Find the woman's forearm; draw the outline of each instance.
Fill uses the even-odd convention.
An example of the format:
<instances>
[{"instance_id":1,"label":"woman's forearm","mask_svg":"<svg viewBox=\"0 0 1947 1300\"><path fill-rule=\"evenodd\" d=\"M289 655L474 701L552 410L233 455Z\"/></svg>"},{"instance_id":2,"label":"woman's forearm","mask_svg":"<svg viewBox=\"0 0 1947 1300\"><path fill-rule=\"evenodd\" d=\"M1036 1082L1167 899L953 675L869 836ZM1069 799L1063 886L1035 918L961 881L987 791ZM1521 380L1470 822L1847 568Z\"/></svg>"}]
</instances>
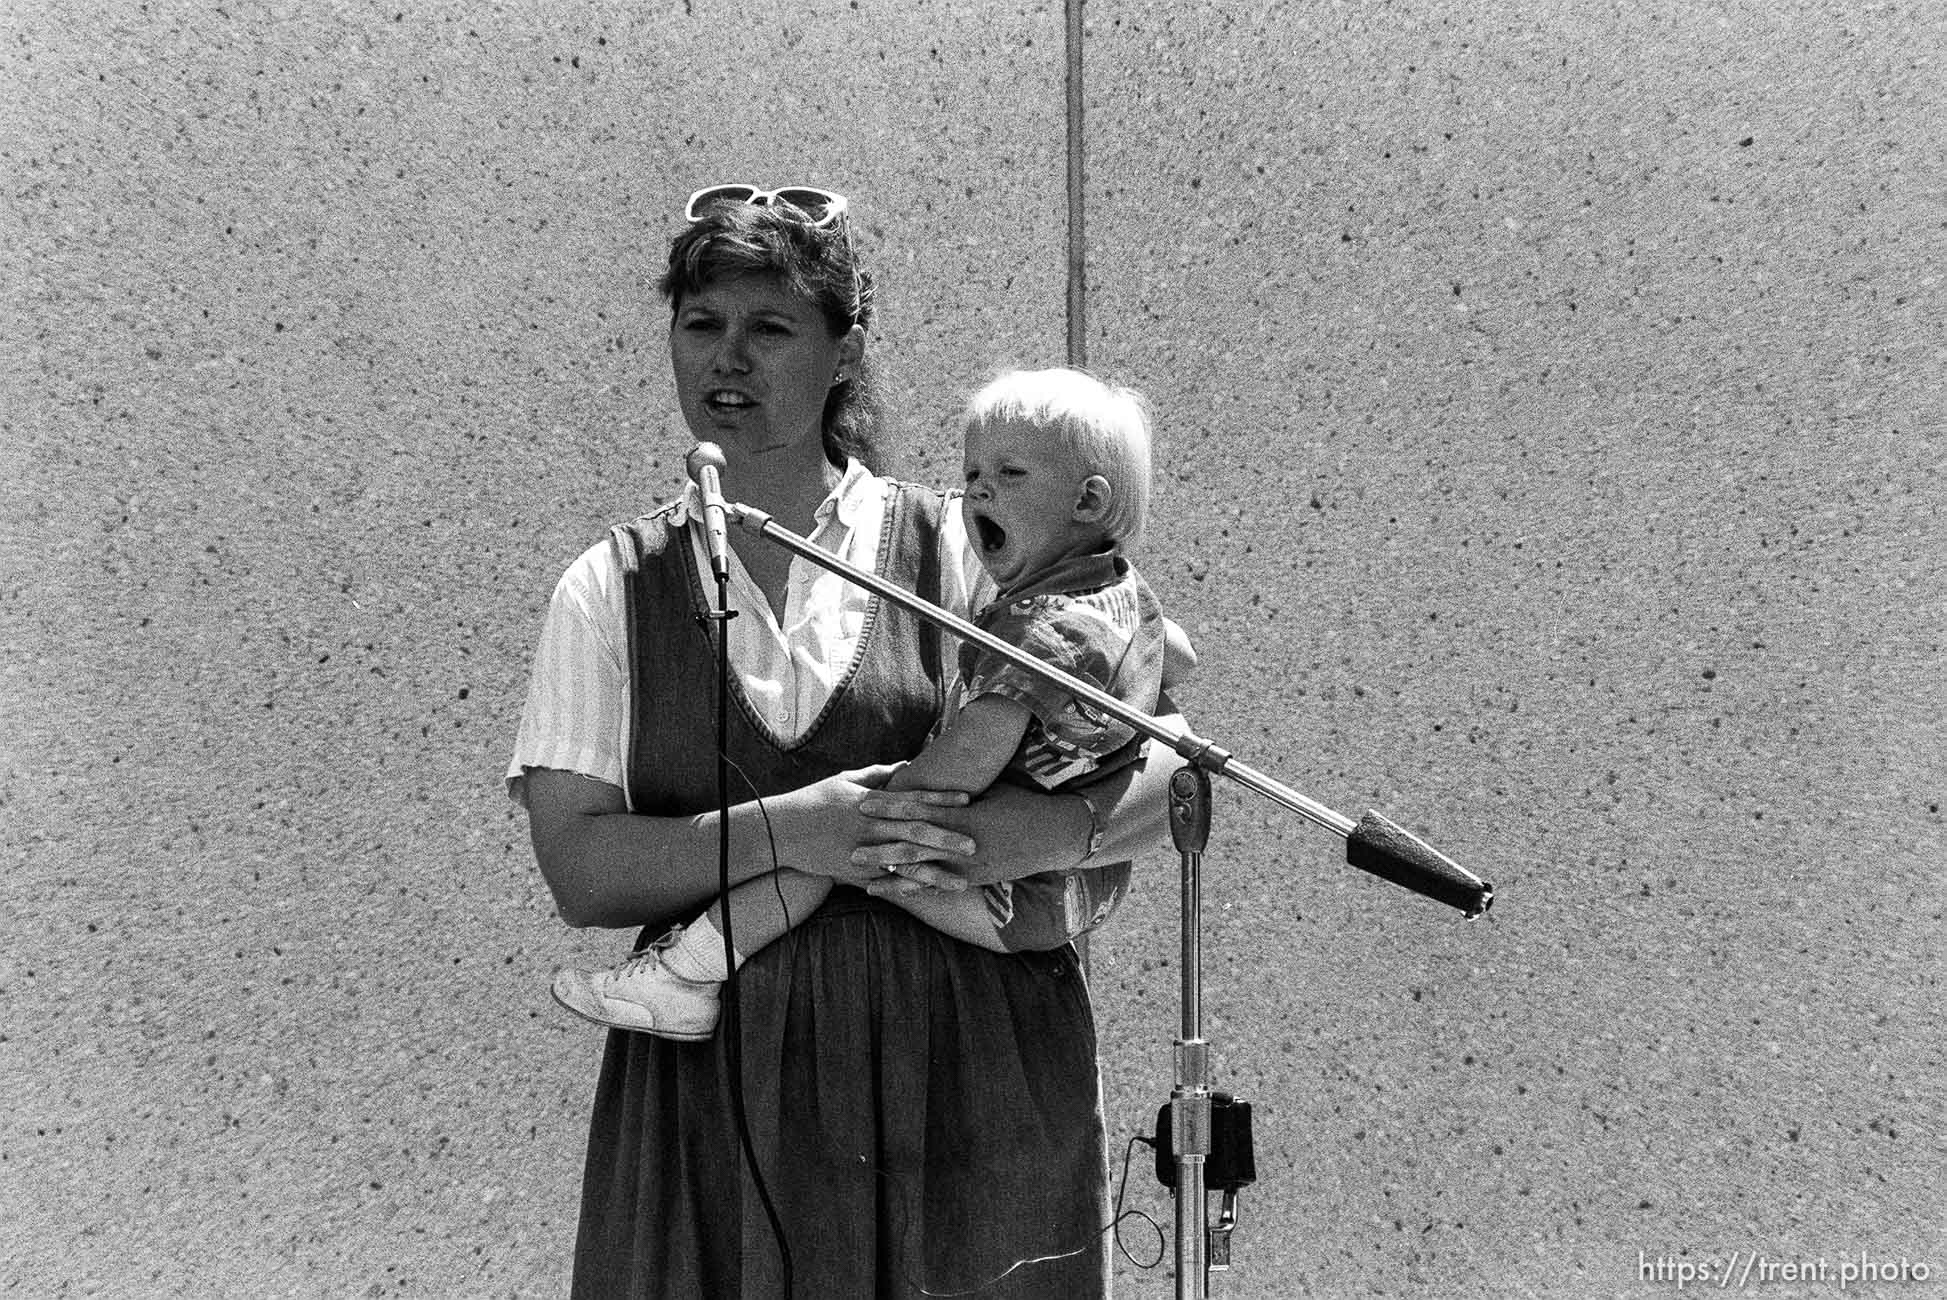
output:
<instances>
[{"instance_id":1,"label":"woman's forearm","mask_svg":"<svg viewBox=\"0 0 1947 1300\"><path fill-rule=\"evenodd\" d=\"M572 926L628 927L699 908L719 892L719 816L713 811L690 816L660 817L628 813L621 789L568 772L530 768L524 779L535 854L564 920ZM915 791L896 796L917 820L888 820L866 815L859 806L895 772L891 764L840 772L799 789L730 807L730 877L732 885L784 866L854 884L869 884L884 876L883 864L855 861L855 849L882 850L899 862L963 854L970 846L965 836L931 819L967 803L963 792Z\"/></svg>"},{"instance_id":2,"label":"woman's forearm","mask_svg":"<svg viewBox=\"0 0 1947 1300\"><path fill-rule=\"evenodd\" d=\"M535 768L525 778L532 837L538 863L564 922L575 927L628 927L700 907L719 891L719 815L714 811L687 817L656 817L628 813L620 789L573 774ZM762 815L754 802L730 808L730 863L732 884L768 871L773 867Z\"/></svg>"},{"instance_id":3,"label":"woman's forearm","mask_svg":"<svg viewBox=\"0 0 1947 1300\"><path fill-rule=\"evenodd\" d=\"M955 891L923 889L916 892L886 894L889 901L935 930L991 951L1002 952L1008 951L988 910L985 894L978 890Z\"/></svg>"},{"instance_id":4,"label":"woman's forearm","mask_svg":"<svg viewBox=\"0 0 1947 1300\"><path fill-rule=\"evenodd\" d=\"M1172 775L1186 764L1184 759L1168 746L1154 740L1148 744L1146 759L1139 768L1126 769L1130 778L1122 784L1106 782L1081 792L1091 811L1096 843L1083 865L1096 866L1130 861L1168 846L1168 793ZM1180 715L1163 719L1180 729L1184 724Z\"/></svg>"}]
</instances>

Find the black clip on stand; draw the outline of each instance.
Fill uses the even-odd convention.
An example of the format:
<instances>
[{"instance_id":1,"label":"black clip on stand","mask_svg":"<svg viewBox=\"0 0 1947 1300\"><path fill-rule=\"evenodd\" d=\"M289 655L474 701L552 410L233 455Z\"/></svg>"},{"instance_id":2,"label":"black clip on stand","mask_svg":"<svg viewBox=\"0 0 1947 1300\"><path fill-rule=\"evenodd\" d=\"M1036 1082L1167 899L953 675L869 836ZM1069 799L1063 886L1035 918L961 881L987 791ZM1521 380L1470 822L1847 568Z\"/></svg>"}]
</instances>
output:
<instances>
[{"instance_id":1,"label":"black clip on stand","mask_svg":"<svg viewBox=\"0 0 1947 1300\"><path fill-rule=\"evenodd\" d=\"M1255 1178L1249 1146L1249 1106L1210 1089L1209 1044L1201 1037L1200 864L1210 825L1210 774L1223 775L1344 838L1348 863L1476 917L1492 906L1494 888L1373 810L1356 822L1249 767L1213 743L1173 728L879 577L842 562L752 507L728 502L725 510L741 525L965 641L978 644L1174 750L1190 764L1172 777L1169 814L1172 836L1182 856L1182 1037L1175 1043L1176 1079L1171 1102L1158 1117L1158 1174L1176 1193L1177 1300L1200 1300L1208 1294L1208 1271L1229 1268L1229 1239L1237 1220L1234 1193ZM1224 1192L1219 1224L1206 1232L1208 1190ZM1173 1168L1166 1178L1162 1156L1166 1127Z\"/></svg>"}]
</instances>

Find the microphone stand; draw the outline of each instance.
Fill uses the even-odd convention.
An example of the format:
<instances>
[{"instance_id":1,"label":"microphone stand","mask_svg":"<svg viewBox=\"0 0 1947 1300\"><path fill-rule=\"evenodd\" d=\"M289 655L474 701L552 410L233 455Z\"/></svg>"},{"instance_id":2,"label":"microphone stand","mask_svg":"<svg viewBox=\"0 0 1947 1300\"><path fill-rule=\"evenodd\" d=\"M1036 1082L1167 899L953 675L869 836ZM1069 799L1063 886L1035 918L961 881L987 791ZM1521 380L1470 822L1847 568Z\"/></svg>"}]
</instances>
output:
<instances>
[{"instance_id":1,"label":"microphone stand","mask_svg":"<svg viewBox=\"0 0 1947 1300\"><path fill-rule=\"evenodd\" d=\"M1212 1098L1208 1048L1201 1027L1200 864L1210 824L1210 775L1222 775L1344 838L1348 863L1462 911L1471 920L1493 904L1493 887L1373 810L1355 821L1236 760L1231 753L1183 728L1178 730L889 582L834 557L806 539L776 524L768 514L740 503L726 503L726 512L771 542L887 600L964 641L971 641L1064 690L1153 740L1168 745L1190 765L1172 776L1170 799L1171 835L1182 856L1182 1035L1175 1044L1176 1078L1170 1109L1176 1219L1177 1300L1199 1300L1208 1294L1208 1270L1228 1267L1230 1230L1235 1226L1234 1186L1225 1186L1223 1219L1215 1230L1207 1230L1206 1164L1212 1150Z\"/></svg>"},{"instance_id":2,"label":"microphone stand","mask_svg":"<svg viewBox=\"0 0 1947 1300\"><path fill-rule=\"evenodd\" d=\"M1207 1275L1212 1267L1229 1268L1228 1226L1217 1232L1207 1230L1206 1166L1212 1149L1212 1096L1208 1046L1201 1033L1200 865L1210 826L1211 790L1208 773L1192 765L1173 774L1169 794L1169 821L1172 839L1181 854L1181 1003L1180 1036L1174 1044L1175 1083L1169 1108L1172 1157L1175 1163L1173 1185L1177 1294L1180 1300L1195 1300L1207 1295ZM1235 1203L1227 1192L1226 1206Z\"/></svg>"}]
</instances>

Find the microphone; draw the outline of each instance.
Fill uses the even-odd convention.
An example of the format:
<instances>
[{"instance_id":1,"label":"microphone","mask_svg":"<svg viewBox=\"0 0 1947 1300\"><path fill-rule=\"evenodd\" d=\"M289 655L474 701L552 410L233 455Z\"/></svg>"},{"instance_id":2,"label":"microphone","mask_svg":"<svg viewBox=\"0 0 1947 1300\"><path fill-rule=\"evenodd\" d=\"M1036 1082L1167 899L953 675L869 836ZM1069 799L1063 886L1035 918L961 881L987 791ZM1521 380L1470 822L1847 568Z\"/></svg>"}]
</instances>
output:
<instances>
[{"instance_id":1,"label":"microphone","mask_svg":"<svg viewBox=\"0 0 1947 1300\"><path fill-rule=\"evenodd\" d=\"M696 484L702 496L705 540L713 575L720 581L727 581L729 572L726 514L726 504L722 494L719 474L727 463L720 447L713 442L700 442L688 453L685 464L688 475Z\"/></svg>"}]
</instances>

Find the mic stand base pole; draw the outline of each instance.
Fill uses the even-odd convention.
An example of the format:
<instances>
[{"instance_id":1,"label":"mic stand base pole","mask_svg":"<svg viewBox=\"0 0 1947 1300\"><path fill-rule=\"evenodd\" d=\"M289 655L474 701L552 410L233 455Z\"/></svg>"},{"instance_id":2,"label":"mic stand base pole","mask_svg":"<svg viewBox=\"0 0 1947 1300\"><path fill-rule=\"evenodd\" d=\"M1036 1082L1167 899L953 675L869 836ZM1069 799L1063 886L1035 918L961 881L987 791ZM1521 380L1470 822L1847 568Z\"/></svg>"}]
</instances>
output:
<instances>
[{"instance_id":1,"label":"mic stand base pole","mask_svg":"<svg viewBox=\"0 0 1947 1300\"><path fill-rule=\"evenodd\" d=\"M1173 774L1169 794L1169 822L1173 840L1181 855L1181 1034L1174 1044L1175 1084L1171 1096L1171 1144L1175 1165L1176 1300L1205 1300L1208 1280L1206 1162L1212 1149L1211 1088L1208 1045L1201 1032L1200 864L1210 825L1211 788L1208 774L1200 768L1186 767Z\"/></svg>"}]
</instances>

